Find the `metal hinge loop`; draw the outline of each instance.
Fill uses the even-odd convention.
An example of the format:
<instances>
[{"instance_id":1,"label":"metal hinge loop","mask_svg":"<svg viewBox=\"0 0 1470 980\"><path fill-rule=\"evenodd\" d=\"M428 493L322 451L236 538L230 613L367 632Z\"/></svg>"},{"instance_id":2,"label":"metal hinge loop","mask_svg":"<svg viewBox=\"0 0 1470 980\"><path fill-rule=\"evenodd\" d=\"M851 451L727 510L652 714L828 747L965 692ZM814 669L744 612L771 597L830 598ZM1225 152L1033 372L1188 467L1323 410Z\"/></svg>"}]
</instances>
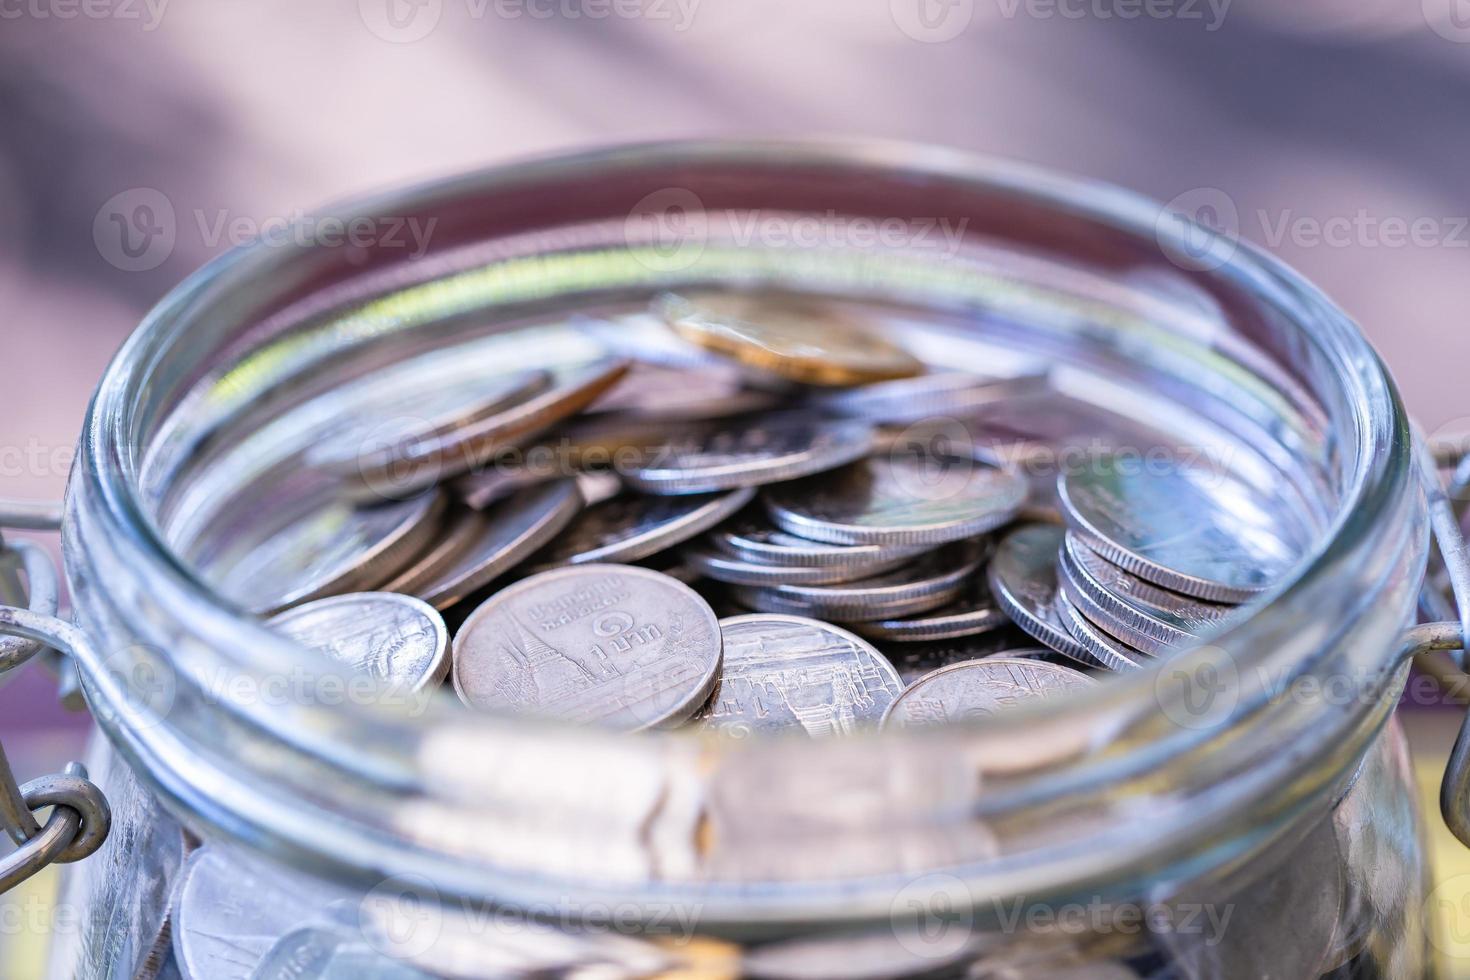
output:
<instances>
[{"instance_id":1,"label":"metal hinge loop","mask_svg":"<svg viewBox=\"0 0 1470 980\"><path fill-rule=\"evenodd\" d=\"M0 548L17 556L25 573L28 609L46 616L55 616L59 606L59 578L54 563L44 548L26 541L9 540L0 542ZM47 647L42 642L17 636L0 636L0 675L18 668Z\"/></svg>"},{"instance_id":2,"label":"metal hinge loop","mask_svg":"<svg viewBox=\"0 0 1470 980\"><path fill-rule=\"evenodd\" d=\"M111 810L101 790L87 779L86 770L78 763L70 763L62 774L47 776L19 786L3 750L0 746L0 829L18 845L16 850L0 859L0 894L5 893L52 864L78 861L94 853L104 844L111 827ZM0 605L0 675L17 668L48 647L71 655L80 635L72 625L56 618L59 601L59 580L54 564L45 550L28 542L0 540L0 561L18 557L25 576L27 610ZM0 500L0 524L42 530L59 526L59 509L51 506L14 505ZM37 822L36 813L50 807L51 813L44 825Z\"/></svg>"},{"instance_id":3,"label":"metal hinge loop","mask_svg":"<svg viewBox=\"0 0 1470 980\"><path fill-rule=\"evenodd\" d=\"M32 811L52 807L52 812L44 825L15 851L0 860L0 894L6 893L52 864L76 861L95 853L105 841L110 829L111 812L100 790L86 778L86 769L78 763L70 763L63 774L44 778L28 784L20 790Z\"/></svg>"},{"instance_id":4,"label":"metal hinge loop","mask_svg":"<svg viewBox=\"0 0 1470 980\"><path fill-rule=\"evenodd\" d=\"M16 501L0 499L0 526L24 530L39 531L57 531L61 528L63 517L63 504L59 502L42 502Z\"/></svg>"},{"instance_id":5,"label":"metal hinge loop","mask_svg":"<svg viewBox=\"0 0 1470 980\"><path fill-rule=\"evenodd\" d=\"M1428 624L1412 630L1406 643L1406 653L1412 655L1440 651L1457 653L1456 661L1462 672L1466 666L1465 652L1470 631L1470 553L1460 526L1459 516L1440 476L1441 468L1468 473L1469 454L1456 461L1441 449L1431 448L1416 430L1415 436L1417 460L1427 501L1431 526L1453 599L1453 610L1440 600L1429 603L1436 613L1453 613L1458 621ZM1470 846L1470 712L1466 713L1441 782L1440 803L1443 820L1460 843Z\"/></svg>"}]
</instances>

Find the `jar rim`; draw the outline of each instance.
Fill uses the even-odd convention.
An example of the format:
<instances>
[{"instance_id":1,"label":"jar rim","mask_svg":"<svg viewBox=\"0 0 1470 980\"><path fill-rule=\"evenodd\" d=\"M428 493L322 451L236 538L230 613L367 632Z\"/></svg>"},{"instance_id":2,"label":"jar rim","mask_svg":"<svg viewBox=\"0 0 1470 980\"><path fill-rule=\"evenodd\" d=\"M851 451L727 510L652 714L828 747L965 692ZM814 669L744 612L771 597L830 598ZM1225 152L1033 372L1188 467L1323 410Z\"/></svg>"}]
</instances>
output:
<instances>
[{"instance_id":1,"label":"jar rim","mask_svg":"<svg viewBox=\"0 0 1470 980\"><path fill-rule=\"evenodd\" d=\"M1353 463L1351 484L1340 488L1341 503L1321 547L1252 614L1212 641L1244 675L1268 664L1309 671L1340 622L1319 633L1305 629L1309 616L1353 564L1381 572L1385 559L1363 563L1403 538L1414 484L1408 420L1391 378L1358 328L1319 291L1274 258L1245 243L1234 243L1227 262L1206 274L1234 284L1290 322L1336 360L1354 417L1353 442L1338 447ZM243 636L260 642L263 631L253 619L230 607L171 553L149 511L138 478L141 391L163 346L179 340L193 318L207 314L215 283L259 252L248 247L222 256L193 275L155 306L108 366L87 414L77 475L68 496L67 565L83 611L98 587L151 596L165 615L205 641L229 645ZM547 173L596 175L651 166L675 170L708 164L852 168L975 185L1163 244L1158 207L1130 192L944 149L865 141L700 141L632 145L506 165L354 204L348 214L405 214L409 202L473 193L478 188L505 188ZM1196 731L1142 716L1157 716L1163 662L1074 697L1070 724L1087 728L1094 742L1130 730L1147 732L1130 751L1133 766L1183 755L1221 729ZM129 560L109 566L95 587L87 587L90 541L101 535ZM1037 710L988 720L987 730L1010 737L1046 723ZM1108 757L1069 776L1093 779L1119 762ZM1258 706L1246 697L1221 725L1236 724ZM149 733L131 731L123 739L141 748ZM499 720L484 719L485 731L498 731ZM647 737L654 744L678 737L666 734ZM1356 723L1376 714L1366 705ZM1384 661L1398 654L1388 642ZM890 733L884 739L918 738Z\"/></svg>"}]
</instances>

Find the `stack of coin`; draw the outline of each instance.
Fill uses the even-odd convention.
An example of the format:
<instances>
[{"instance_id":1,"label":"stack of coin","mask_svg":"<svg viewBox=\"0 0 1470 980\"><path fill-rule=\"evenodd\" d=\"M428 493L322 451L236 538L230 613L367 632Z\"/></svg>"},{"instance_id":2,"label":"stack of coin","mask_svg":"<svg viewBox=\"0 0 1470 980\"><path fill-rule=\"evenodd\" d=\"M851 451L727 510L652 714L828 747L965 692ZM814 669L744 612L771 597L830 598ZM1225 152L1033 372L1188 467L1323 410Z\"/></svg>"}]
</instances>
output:
<instances>
[{"instance_id":1,"label":"stack of coin","mask_svg":"<svg viewBox=\"0 0 1470 980\"><path fill-rule=\"evenodd\" d=\"M267 532L222 535L210 571L231 583L234 597L301 641L412 689L436 685L447 669L466 704L628 730L691 724L739 735L791 729L818 735L961 720L1090 683L1087 673L1135 668L1222 627L1238 606L1266 592L1307 549L1307 535L1239 477L1164 454L1147 462L1101 452L1043 485L1023 467L1030 451L1002 451L984 438L991 413L1024 419L1027 404L1043 405L1050 418L1083 411L1034 367L994 377L931 368L858 308L773 294L661 296L647 313L577 325L577 357L504 369L479 391L464 385L434 402L431 423L377 428L369 417L331 424L331 433L410 432L411 438L371 442L347 463L349 444L312 445L295 494L261 521ZM458 626L446 667L447 614ZM388 487L407 499L367 500Z\"/></svg>"}]
</instances>

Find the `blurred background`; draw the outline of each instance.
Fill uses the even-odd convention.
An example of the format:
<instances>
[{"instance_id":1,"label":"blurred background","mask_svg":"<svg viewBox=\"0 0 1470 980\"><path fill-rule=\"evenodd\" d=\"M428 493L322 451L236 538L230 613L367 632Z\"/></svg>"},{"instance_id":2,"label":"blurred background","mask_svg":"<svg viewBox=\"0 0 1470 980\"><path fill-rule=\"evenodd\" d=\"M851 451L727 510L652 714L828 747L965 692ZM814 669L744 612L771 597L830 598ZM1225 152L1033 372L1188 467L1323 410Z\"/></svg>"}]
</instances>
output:
<instances>
[{"instance_id":1,"label":"blurred background","mask_svg":"<svg viewBox=\"0 0 1470 980\"><path fill-rule=\"evenodd\" d=\"M1379 346L1425 429L1470 428L1470 332L1462 324L1470 292L1470 1L1452 0L734 0L0 0L0 495L51 499L61 495L88 395L112 352L153 302L194 268L264 227L344 196L553 150L664 137L844 135L929 142L1029 161L1125 186L1162 201L1212 201L1217 222L1276 253L1332 294ZM0 690L0 732L22 779L53 770L75 752L79 722L56 707L51 679L34 664ZM1447 707L1411 718L1426 785L1434 782L1458 714Z\"/></svg>"}]
</instances>

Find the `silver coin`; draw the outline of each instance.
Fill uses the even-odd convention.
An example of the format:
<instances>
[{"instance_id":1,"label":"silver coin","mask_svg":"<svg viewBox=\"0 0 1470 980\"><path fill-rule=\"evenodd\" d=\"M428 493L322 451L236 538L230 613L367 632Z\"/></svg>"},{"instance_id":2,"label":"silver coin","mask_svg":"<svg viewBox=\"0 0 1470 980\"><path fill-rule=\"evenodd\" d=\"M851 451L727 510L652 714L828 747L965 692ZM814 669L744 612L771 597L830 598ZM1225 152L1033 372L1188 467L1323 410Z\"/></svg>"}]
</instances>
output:
<instances>
[{"instance_id":1,"label":"silver coin","mask_svg":"<svg viewBox=\"0 0 1470 980\"><path fill-rule=\"evenodd\" d=\"M874 642L895 667L906 685L939 668L950 664L992 657L1062 659L1050 649L1030 647L1034 640L1012 625L988 632L949 639L911 642L878 641Z\"/></svg>"},{"instance_id":2,"label":"silver coin","mask_svg":"<svg viewBox=\"0 0 1470 980\"><path fill-rule=\"evenodd\" d=\"M958 663L943 667L912 683L892 705L883 719L883 727L905 728L926 727L987 718L1029 701L1058 696L1095 685L1093 678L1073 669L1034 660L1012 659L987 659Z\"/></svg>"},{"instance_id":3,"label":"silver coin","mask_svg":"<svg viewBox=\"0 0 1470 980\"><path fill-rule=\"evenodd\" d=\"M411 966L390 959L377 952L359 935L354 938L342 930L308 927L290 933L278 940L262 958L251 976L251 980L435 980L431 976Z\"/></svg>"},{"instance_id":4,"label":"silver coin","mask_svg":"<svg viewBox=\"0 0 1470 980\"><path fill-rule=\"evenodd\" d=\"M957 599L950 603L918 616L862 622L853 624L854 631L870 639L904 642L918 642L961 638L991 631L1008 624L1010 620L991 595L984 577L976 575L972 577Z\"/></svg>"},{"instance_id":5,"label":"silver coin","mask_svg":"<svg viewBox=\"0 0 1470 980\"><path fill-rule=\"evenodd\" d=\"M576 481L564 480L527 488L481 512L461 508L437 546L382 590L416 595L437 608L446 609L483 588L530 557L568 526L585 507Z\"/></svg>"},{"instance_id":6,"label":"silver coin","mask_svg":"<svg viewBox=\"0 0 1470 980\"><path fill-rule=\"evenodd\" d=\"M721 642L718 621L708 604L689 587L655 571L630 566L584 565L541 573L500 591L470 616L455 639L453 676L456 690L467 704L483 710L527 713L626 730L641 729L683 720L704 703L720 672Z\"/></svg>"},{"instance_id":7,"label":"silver coin","mask_svg":"<svg viewBox=\"0 0 1470 980\"><path fill-rule=\"evenodd\" d=\"M730 365L724 358L687 342L670 331L662 316L643 310L615 317L575 316L573 322L580 332L590 337L607 350L640 363L662 367L695 371L729 369Z\"/></svg>"},{"instance_id":8,"label":"silver coin","mask_svg":"<svg viewBox=\"0 0 1470 980\"><path fill-rule=\"evenodd\" d=\"M525 461L501 464L477 473L468 474L453 481L452 488L461 501L471 508L482 510L521 491L568 478L575 479L587 505L597 504L616 496L623 488L622 481L614 471L581 470L569 460L563 465L549 458L529 464ZM533 447L530 455L535 456L537 447Z\"/></svg>"},{"instance_id":9,"label":"silver coin","mask_svg":"<svg viewBox=\"0 0 1470 980\"><path fill-rule=\"evenodd\" d=\"M1064 594L1091 621L1119 640L1150 654L1165 654L1210 632L1239 607L1205 602L1153 586L1105 560L1070 532L1066 538L1060 564L1060 580Z\"/></svg>"},{"instance_id":10,"label":"silver coin","mask_svg":"<svg viewBox=\"0 0 1470 980\"><path fill-rule=\"evenodd\" d=\"M755 614L726 618L719 622L725 645L725 662L717 687L697 719L701 725L738 737L759 733L801 730L812 736L844 735L875 726L903 687L893 666L872 646L845 630L815 620L785 615Z\"/></svg>"},{"instance_id":11,"label":"silver coin","mask_svg":"<svg viewBox=\"0 0 1470 980\"><path fill-rule=\"evenodd\" d=\"M537 437L534 443L524 447L507 449L487 465L456 479L452 484L456 494L471 507L482 509L523 487L573 476L582 479L590 477L616 477L616 469L642 465L663 450L670 437L670 424L637 418L623 412L611 412L596 416L581 416Z\"/></svg>"},{"instance_id":12,"label":"silver coin","mask_svg":"<svg viewBox=\"0 0 1470 980\"><path fill-rule=\"evenodd\" d=\"M536 569L540 570L572 564L639 561L690 540L739 511L751 500L754 490L741 489L719 494L679 496L626 494L588 508L547 548L536 557Z\"/></svg>"},{"instance_id":13,"label":"silver coin","mask_svg":"<svg viewBox=\"0 0 1470 980\"><path fill-rule=\"evenodd\" d=\"M356 465L360 455L389 448L417 434L428 440L514 405L547 386L551 377L545 369L519 370L515 365L556 363L555 353L570 348L565 336L556 344L535 341L535 331L515 331L383 363L381 357L353 358L333 366L353 376L302 402L292 402L296 389L315 390L319 381L303 379L270 394L282 396L283 406L266 397L247 414L260 417L256 425L241 424L189 456L190 462L160 489L162 522L172 545L186 547L239 509L242 496L273 496L282 475L305 467L318 472L334 496L353 494L370 501L411 497L411 483L382 482L364 483ZM253 383L223 385L234 393L249 390Z\"/></svg>"},{"instance_id":14,"label":"silver coin","mask_svg":"<svg viewBox=\"0 0 1470 980\"><path fill-rule=\"evenodd\" d=\"M631 367L627 360L615 359L557 369L548 388L507 408L421 444L400 445L358 455L353 474L365 487L393 486L400 494L445 481L483 467L506 448L523 445L560 421L576 414L616 384Z\"/></svg>"},{"instance_id":15,"label":"silver coin","mask_svg":"<svg viewBox=\"0 0 1470 980\"><path fill-rule=\"evenodd\" d=\"M467 474L453 481L450 486L460 501L474 509L483 509L521 490L564 478L553 469L543 470L520 465L507 465L503 467L496 466L474 473Z\"/></svg>"},{"instance_id":16,"label":"silver coin","mask_svg":"<svg viewBox=\"0 0 1470 980\"><path fill-rule=\"evenodd\" d=\"M983 548L977 542L958 542L928 554L892 572L855 582L826 585L786 585L766 587L737 586L732 592L738 600L759 611L807 616L844 622L868 621L916 615L943 606L956 598L981 565Z\"/></svg>"},{"instance_id":17,"label":"silver coin","mask_svg":"<svg viewBox=\"0 0 1470 980\"><path fill-rule=\"evenodd\" d=\"M625 483L634 488L661 494L684 494L766 485L832 470L867 455L872 445L872 429L863 422L825 422L793 415L746 419L737 424L701 427L656 449L650 459L632 467L619 467Z\"/></svg>"},{"instance_id":18,"label":"silver coin","mask_svg":"<svg viewBox=\"0 0 1470 980\"><path fill-rule=\"evenodd\" d=\"M1105 558L1151 583L1211 602L1246 602L1268 589L1289 571L1302 554L1300 533L1286 522L1282 508L1229 474L1178 464L1161 467L1115 459L1067 472L1059 481L1059 494L1068 523L1088 545Z\"/></svg>"},{"instance_id":19,"label":"silver coin","mask_svg":"<svg viewBox=\"0 0 1470 980\"><path fill-rule=\"evenodd\" d=\"M1111 636L1091 621L1069 600L1064 592L1059 591L1057 598L1057 608L1063 621L1076 641L1084 647L1095 659L1116 670L1123 670L1141 666L1150 659L1147 655Z\"/></svg>"},{"instance_id":20,"label":"silver coin","mask_svg":"<svg viewBox=\"0 0 1470 980\"><path fill-rule=\"evenodd\" d=\"M630 417L659 422L696 422L770 410L781 402L773 392L751 390L745 386L742 372L728 367L671 368L637 363L620 383L587 408L589 416L609 412L625 413Z\"/></svg>"},{"instance_id":21,"label":"silver coin","mask_svg":"<svg viewBox=\"0 0 1470 980\"><path fill-rule=\"evenodd\" d=\"M1027 490L1024 480L1012 472L966 461L905 454L870 457L834 472L767 488L762 497L774 523L794 535L832 543L895 545L937 544L980 535L1011 521L1026 500Z\"/></svg>"},{"instance_id":22,"label":"silver coin","mask_svg":"<svg viewBox=\"0 0 1470 980\"><path fill-rule=\"evenodd\" d=\"M1364 946L1375 945L1375 929L1364 921L1365 884L1349 868L1355 867L1353 849L1361 841L1366 849L1381 846L1370 834L1346 834L1354 815L1340 810L1361 793L1353 793L1328 817L1316 821L1309 831L1283 834L1252 862L1262 873L1239 872L1216 881L1185 886L1161 907L1166 922L1181 923L1205 902L1221 902L1218 908L1235 910L1228 919L1221 915L1192 929L1163 928L1153 932L1160 947L1169 956L1173 977L1194 978L1391 976L1395 970L1385 962L1348 964ZM1374 888L1414 887L1399 879L1402 861L1384 865L1371 864Z\"/></svg>"},{"instance_id":23,"label":"silver coin","mask_svg":"<svg viewBox=\"0 0 1470 980\"><path fill-rule=\"evenodd\" d=\"M718 548L746 561L797 568L807 567L860 566L916 556L930 549L926 546L844 545L813 541L769 527L764 522L751 519L712 532L711 540Z\"/></svg>"},{"instance_id":24,"label":"silver coin","mask_svg":"<svg viewBox=\"0 0 1470 980\"><path fill-rule=\"evenodd\" d=\"M395 961L410 964L440 980L527 980L559 978L570 980L630 980L674 975L678 956L647 940L593 924L585 928L574 922L546 921L507 905L495 906L493 924L485 917L492 910L476 903L447 900L428 879L404 876L387 879L367 895L358 910L359 933L370 946Z\"/></svg>"},{"instance_id":25,"label":"silver coin","mask_svg":"<svg viewBox=\"0 0 1470 980\"><path fill-rule=\"evenodd\" d=\"M335 888L254 862L243 861L207 845L192 853L181 873L172 905L172 936L176 961L185 980L249 980L259 962L279 939L308 922L330 916L335 905L351 906L351 896Z\"/></svg>"},{"instance_id":26,"label":"silver coin","mask_svg":"<svg viewBox=\"0 0 1470 980\"><path fill-rule=\"evenodd\" d=\"M848 980L917 980L966 975L957 969L986 943L981 935L959 937L939 943L929 943L910 927L896 917L893 924L874 930L830 932L822 931L759 944L747 949L740 960L740 976L771 980L831 980L836 976Z\"/></svg>"},{"instance_id":27,"label":"silver coin","mask_svg":"<svg viewBox=\"0 0 1470 980\"><path fill-rule=\"evenodd\" d=\"M960 372L942 372L839 390L813 393L812 400L815 405L826 410L875 422L898 423L912 422L943 415L969 414L985 406L1006 400L1049 391L1049 374L1043 371L1011 377L989 377Z\"/></svg>"},{"instance_id":28,"label":"silver coin","mask_svg":"<svg viewBox=\"0 0 1470 980\"><path fill-rule=\"evenodd\" d=\"M331 597L300 605L269 620L267 627L385 683L417 690L438 685L447 674L449 635L443 619L433 607L420 599L389 592L373 592Z\"/></svg>"},{"instance_id":29,"label":"silver coin","mask_svg":"<svg viewBox=\"0 0 1470 980\"><path fill-rule=\"evenodd\" d=\"M613 499L623 491L623 484L619 476L613 472L600 471L579 473L575 478L577 487L585 504L591 506Z\"/></svg>"},{"instance_id":30,"label":"silver coin","mask_svg":"<svg viewBox=\"0 0 1470 980\"><path fill-rule=\"evenodd\" d=\"M453 433L518 404L548 388L553 376L545 370L520 371L498 377L486 377L483 371L464 376L449 374L409 376L398 370L383 370L361 378L318 403L309 403L299 415L315 418L318 411L331 411L311 429L301 429L313 439L303 456L306 464L351 473L361 458L396 453L407 459L427 452L432 443L452 439Z\"/></svg>"},{"instance_id":31,"label":"silver coin","mask_svg":"<svg viewBox=\"0 0 1470 980\"><path fill-rule=\"evenodd\" d=\"M682 554L684 563L699 575L728 584L757 586L847 583L879 575L899 567L911 559L903 556L865 565L785 566L746 561L709 546L696 544L685 549Z\"/></svg>"},{"instance_id":32,"label":"silver coin","mask_svg":"<svg viewBox=\"0 0 1470 980\"><path fill-rule=\"evenodd\" d=\"M282 527L275 522L241 520L238 533L231 533L229 549L202 562L202 570L227 598L256 615L270 615L298 604L331 595L371 590L391 578L430 543L448 499L436 490L414 498L361 508L339 498L324 498L314 506L303 505Z\"/></svg>"},{"instance_id":33,"label":"silver coin","mask_svg":"<svg viewBox=\"0 0 1470 980\"><path fill-rule=\"evenodd\" d=\"M647 568L668 576L684 584L693 586L705 578L700 572L683 560L682 556L675 552L665 552L652 558L634 563L638 567ZM719 616L719 611L715 604L716 597L705 596Z\"/></svg>"},{"instance_id":34,"label":"silver coin","mask_svg":"<svg viewBox=\"0 0 1470 980\"><path fill-rule=\"evenodd\" d=\"M988 576L992 593L1005 612L1019 627L1051 649L1086 666L1113 668L1111 664L1099 658L1076 638L1060 604L1058 573L1059 554L1066 531L1057 525L1031 524L1014 529L1001 540L990 563Z\"/></svg>"}]
</instances>

